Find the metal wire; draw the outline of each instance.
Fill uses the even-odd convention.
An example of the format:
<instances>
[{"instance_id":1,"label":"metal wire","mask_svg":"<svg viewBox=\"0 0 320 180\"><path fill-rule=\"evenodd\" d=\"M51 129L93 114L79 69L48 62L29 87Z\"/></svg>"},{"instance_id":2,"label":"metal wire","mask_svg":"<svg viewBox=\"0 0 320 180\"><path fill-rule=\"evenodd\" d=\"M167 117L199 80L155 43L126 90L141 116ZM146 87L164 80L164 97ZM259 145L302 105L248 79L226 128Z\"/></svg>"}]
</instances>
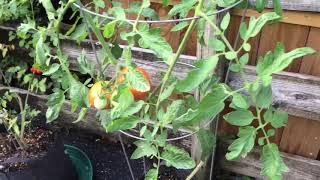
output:
<instances>
[{"instance_id":1,"label":"metal wire","mask_svg":"<svg viewBox=\"0 0 320 180\"><path fill-rule=\"evenodd\" d=\"M193 17L178 19L159 20L138 20L139 23L174 23L187 21L191 21L195 19L200 19L201 17L197 16L199 17ZM73 4L75 7L88 13L105 19L111 20L115 20L117 18L110 16L97 13L94 12L83 7L83 6L76 3L73 3ZM206 16L212 16L229 10L233 8L243 2L245 0L241 0L237 2L230 6L217 11L209 14ZM137 20L131 20L130 18L129 22L134 22Z\"/></svg>"},{"instance_id":2,"label":"metal wire","mask_svg":"<svg viewBox=\"0 0 320 180\"><path fill-rule=\"evenodd\" d=\"M126 151L126 150L124 146L124 144L120 133L118 136L118 137L122 147L123 153L124 153L127 164L132 178L132 180L136 180L135 179L131 165L127 154Z\"/></svg>"},{"instance_id":3,"label":"metal wire","mask_svg":"<svg viewBox=\"0 0 320 180\"><path fill-rule=\"evenodd\" d=\"M170 138L166 140L167 142L174 141L186 138L191 136L197 133L200 130L195 130L197 131L194 131L188 134L181 136L173 138ZM139 137L131 134L124 131L120 130L120 132L132 138L139 140L146 140L145 138ZM187 66L194 67L196 66L187 63L181 62L177 62L177 64L185 65ZM162 61L154 61L151 63L165 63ZM207 122L204 127L207 127L212 121L212 120L208 122Z\"/></svg>"},{"instance_id":4,"label":"metal wire","mask_svg":"<svg viewBox=\"0 0 320 180\"><path fill-rule=\"evenodd\" d=\"M179 64L191 67L197 67L195 66L194 65L183 62L178 62L175 64ZM151 64L154 63L161 63L165 64L164 61L152 61Z\"/></svg>"}]
</instances>

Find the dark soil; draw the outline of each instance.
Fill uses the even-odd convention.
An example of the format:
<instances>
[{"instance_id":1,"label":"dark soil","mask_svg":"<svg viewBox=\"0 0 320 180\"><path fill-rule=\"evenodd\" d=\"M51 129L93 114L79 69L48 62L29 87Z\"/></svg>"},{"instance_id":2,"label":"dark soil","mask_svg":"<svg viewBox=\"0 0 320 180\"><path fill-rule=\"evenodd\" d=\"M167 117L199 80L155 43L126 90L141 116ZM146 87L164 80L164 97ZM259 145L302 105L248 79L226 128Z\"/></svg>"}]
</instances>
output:
<instances>
[{"instance_id":1,"label":"dark soil","mask_svg":"<svg viewBox=\"0 0 320 180\"><path fill-rule=\"evenodd\" d=\"M27 149L23 150L19 147L12 135L7 132L4 127L0 127L0 176L0 180L64 180L77 180L77 175L70 159L64 152L63 144L56 141L56 133L46 127L42 120L33 122L31 129L29 127L25 133L25 141L28 146Z\"/></svg>"},{"instance_id":2,"label":"dark soil","mask_svg":"<svg viewBox=\"0 0 320 180\"><path fill-rule=\"evenodd\" d=\"M61 135L63 143L73 145L83 150L87 154L91 161L93 166L94 172L94 180L132 180L129 169L127 165L126 160L121 147L120 143L112 142L103 137L79 130L72 129L68 131L70 132L65 132ZM183 170L177 170L173 168L167 168L162 166L160 170L161 174L159 175L159 179L164 180L180 180L184 179L191 172ZM144 180L144 171L143 160L129 160L134 173L135 179ZM132 144L126 144L126 149L129 159L135 148ZM152 163L146 159L146 170L148 170Z\"/></svg>"},{"instance_id":3,"label":"dark soil","mask_svg":"<svg viewBox=\"0 0 320 180\"><path fill-rule=\"evenodd\" d=\"M90 159L93 166L94 180L132 180L120 143L111 141L101 136L77 129L58 129L53 130L48 128L36 125L31 131L26 133L26 139L29 144L29 150L25 153L16 149L11 140L12 137L2 131L0 139L0 180L6 180L1 177L7 175L10 180L77 180L75 171L70 160L63 152L63 144L68 144L78 147L86 153ZM184 179L191 171L178 170L161 166L160 171L159 179L164 180L177 180ZM134 173L135 179L140 180L144 180L144 167L143 160L129 160ZM135 148L134 145L126 144L125 146L129 159ZM146 159L146 172L153 163Z\"/></svg>"},{"instance_id":4,"label":"dark soil","mask_svg":"<svg viewBox=\"0 0 320 180\"><path fill-rule=\"evenodd\" d=\"M13 171L17 170L22 169L26 166L26 161L29 159L37 159L42 157L46 153L48 146L52 145L54 140L53 132L47 129L40 127L33 127L30 131L26 131L25 136L25 140L28 145L27 149L24 152L18 145L13 136L3 131L0 134L0 162L1 166L0 170L5 171Z\"/></svg>"}]
</instances>

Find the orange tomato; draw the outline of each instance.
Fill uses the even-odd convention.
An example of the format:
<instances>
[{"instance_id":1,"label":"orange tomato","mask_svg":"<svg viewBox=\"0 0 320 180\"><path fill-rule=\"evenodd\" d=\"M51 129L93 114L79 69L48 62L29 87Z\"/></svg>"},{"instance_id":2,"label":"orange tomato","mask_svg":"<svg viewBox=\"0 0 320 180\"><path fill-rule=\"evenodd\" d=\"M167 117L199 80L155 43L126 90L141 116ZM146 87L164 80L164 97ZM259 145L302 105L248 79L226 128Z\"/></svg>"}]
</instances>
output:
<instances>
[{"instance_id":1,"label":"orange tomato","mask_svg":"<svg viewBox=\"0 0 320 180\"><path fill-rule=\"evenodd\" d=\"M112 89L103 87L105 83L106 84L110 82L107 81L98 81L91 87L88 93L88 97L89 101L91 107L94 107L98 109L105 109L110 107L109 104L111 97L112 93Z\"/></svg>"},{"instance_id":2,"label":"orange tomato","mask_svg":"<svg viewBox=\"0 0 320 180\"><path fill-rule=\"evenodd\" d=\"M146 92L142 92L137 90L132 87L130 87L130 90L133 95L136 101L137 100L141 100L145 98L149 92L150 91ZM128 68L124 67L125 68L122 68L120 73L118 77L117 78L117 83L120 84L125 80L125 75L129 72ZM149 83L151 85L150 77L148 73L142 68L140 67L136 67L136 70L141 73L142 73L144 77Z\"/></svg>"}]
</instances>

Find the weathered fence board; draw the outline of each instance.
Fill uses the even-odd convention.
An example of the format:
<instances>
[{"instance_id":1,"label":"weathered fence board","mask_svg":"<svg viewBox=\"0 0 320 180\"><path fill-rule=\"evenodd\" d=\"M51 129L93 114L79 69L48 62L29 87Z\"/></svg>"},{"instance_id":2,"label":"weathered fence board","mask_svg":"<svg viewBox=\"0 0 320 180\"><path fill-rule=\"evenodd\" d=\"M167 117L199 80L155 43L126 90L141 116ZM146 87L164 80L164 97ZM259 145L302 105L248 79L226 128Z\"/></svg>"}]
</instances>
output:
<instances>
[{"instance_id":1,"label":"weathered fence board","mask_svg":"<svg viewBox=\"0 0 320 180\"><path fill-rule=\"evenodd\" d=\"M283 9L291 10L304 11L311 11L320 12L320 2L317 0L280 0L281 4ZM170 3L172 5L179 3L182 0L171 0ZM272 0L269 0L267 4L268 9L273 7L272 2ZM249 0L250 3L253 7L255 4L256 0ZM151 2L162 3L162 0L151 0Z\"/></svg>"},{"instance_id":2,"label":"weathered fence board","mask_svg":"<svg viewBox=\"0 0 320 180\"><path fill-rule=\"evenodd\" d=\"M300 73L313 75L318 76L320 76L320 58L318 54L314 55L311 55L307 56L302 59L302 63L300 69ZM316 51L320 51L320 28L317 28L311 27L307 43L306 42L306 46L311 47L313 47ZM319 23L320 21L320 16L318 19Z\"/></svg>"},{"instance_id":3,"label":"weathered fence board","mask_svg":"<svg viewBox=\"0 0 320 180\"><path fill-rule=\"evenodd\" d=\"M312 76L286 72L281 72L273 75L273 80L272 85L273 93L274 105L286 111L291 115L307 118L309 119L320 120L320 77L316 77ZM243 82L240 77L237 73L231 73L230 78L229 84L234 88L238 88L242 87ZM245 69L246 74L250 82L256 79L255 67L251 66L247 66Z\"/></svg>"},{"instance_id":4,"label":"weathered fence board","mask_svg":"<svg viewBox=\"0 0 320 180\"><path fill-rule=\"evenodd\" d=\"M261 148L256 148L244 158L239 159L234 161L230 161L226 160L224 155L227 151L227 147L229 143L223 141L218 148L219 165L222 169L249 176L264 179L260 174L261 168L262 167L260 159L261 153ZM285 153L281 153L281 157L282 156L285 163L289 168L289 172L284 174L284 180L316 180L320 179L320 161L310 159L295 155Z\"/></svg>"},{"instance_id":5,"label":"weathered fence board","mask_svg":"<svg viewBox=\"0 0 320 180\"><path fill-rule=\"evenodd\" d=\"M287 153L299 155L305 157L307 157L311 159L317 159L319 153L320 145L320 123L316 121L314 121L304 118L292 116L290 116L290 118L283 132L280 144L279 145L280 149Z\"/></svg>"},{"instance_id":6,"label":"weathered fence board","mask_svg":"<svg viewBox=\"0 0 320 180\"><path fill-rule=\"evenodd\" d=\"M289 10L304 11L311 11L320 12L320 1L318 0L280 0L282 8L285 9ZM273 7L272 2L272 0L268 0L267 7L271 8ZM253 5L255 4L256 0L249 0L249 2Z\"/></svg>"},{"instance_id":7,"label":"weathered fence board","mask_svg":"<svg viewBox=\"0 0 320 180\"><path fill-rule=\"evenodd\" d=\"M292 73L282 72L274 75L273 89L274 99L274 104L279 107L286 111L290 114L295 116L308 118L311 119L320 120L320 111L319 113L320 105L320 78L311 76ZM152 62L152 55L143 55L144 59L135 58L135 62L140 66L148 70L152 78L153 85L157 85L160 81L161 73L165 71L166 65ZM74 59L78 57L82 50L79 46L76 46L68 44L63 44L62 47L65 53L71 58L71 62L75 63ZM235 88L239 88L242 84L239 75L231 72L229 84ZM174 75L180 78L184 78L190 67L182 65L174 70ZM247 72L249 80L253 80L256 78L255 71L254 67L247 66L246 70L246 74ZM188 56L183 56L180 60L180 62L187 63L192 63L196 58ZM88 56L89 60L95 61L93 53L90 49L86 49ZM111 67L107 72L109 77L111 77L115 74ZM150 52L145 52L143 53L147 54Z\"/></svg>"},{"instance_id":8,"label":"weathered fence board","mask_svg":"<svg viewBox=\"0 0 320 180\"><path fill-rule=\"evenodd\" d=\"M309 12L289 11L284 11L283 14L283 18L279 21L283 23L284 23L300 25L306 26L317 27L319 28L320 27L320 23L319 19L320 17L320 13L316 12ZM258 13L257 11L252 9L248 9L246 15L244 16L248 17L255 16L257 17L264 13L272 11L268 9L263 11L262 13ZM242 16L244 10L240 9L233 9L231 12L232 15L238 16Z\"/></svg>"}]
</instances>

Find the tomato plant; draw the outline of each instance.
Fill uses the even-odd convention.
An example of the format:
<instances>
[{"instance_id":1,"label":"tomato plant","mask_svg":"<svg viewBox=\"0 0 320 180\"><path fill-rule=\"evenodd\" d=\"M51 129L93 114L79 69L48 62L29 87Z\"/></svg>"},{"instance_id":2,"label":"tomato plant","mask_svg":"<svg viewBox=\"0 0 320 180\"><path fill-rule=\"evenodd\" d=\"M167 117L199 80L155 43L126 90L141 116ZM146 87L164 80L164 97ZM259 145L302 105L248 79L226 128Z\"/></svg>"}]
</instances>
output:
<instances>
[{"instance_id":1,"label":"tomato plant","mask_svg":"<svg viewBox=\"0 0 320 180\"><path fill-rule=\"evenodd\" d=\"M106 13L115 19L103 19L73 6L76 0L60 1L60 6L55 8L50 0L40 0L46 12L49 24L38 24L34 18L27 18L25 22L20 24L15 36L33 51L34 62L43 72L43 76L49 77L58 84L48 98L46 117L48 122L56 120L65 100L70 99L72 106L71 112L79 111L79 117L76 122L83 120L89 108L96 107L98 118L107 132L123 131L139 127L140 140L134 143L137 147L131 157L133 159L148 157L156 162L146 175L146 179L157 179L161 162L179 169L191 169L195 167L196 163L186 150L169 143L168 127L173 127L174 131L184 128L188 128L196 132L202 148L202 160L205 161L210 155L215 144L215 137L211 131L203 129L198 125L208 122L219 114L225 108L227 99L231 101L229 106L233 111L223 116L228 123L239 127L238 136L229 147L226 156L227 160L234 160L245 156L253 149L258 131L263 132L263 137L258 139L259 144L263 149L261 158L262 164L262 174L270 179L281 179L282 173L288 170L281 157L277 146L268 139L274 135L274 130L284 126L288 118L287 113L276 109L272 107L272 92L271 83L273 74L283 70L295 59L316 52L312 49L305 47L299 48L286 52L284 47L280 42L274 50L259 58L256 70L257 76L255 80L248 79L243 67L248 63L251 46L248 41L257 35L267 22L278 21L281 17L281 8L278 0L275 0L275 12L269 12L257 17L251 17L249 23L242 23L239 30L242 43L239 48L233 48L225 35L230 23L230 14L226 13L218 25L215 21L215 17L208 15L217 11L217 7L227 7L239 1L214 0L207 2L203 0L183 0L177 4L169 11L168 16L186 18L190 11L194 11L194 15L191 21L184 21L177 24L171 31L179 31L186 29L177 51L173 52L172 47L160 33L162 29L154 28L147 23L139 21L142 17L156 19L160 18L152 8L149 0L131 3L128 8L122 7L121 3L113 2L112 7L108 9ZM206 59L199 59L190 70L185 78L179 79L173 75L173 71L182 53L191 34L196 27L199 41L203 46L209 46L217 52ZM69 68L71 63L61 47L61 39L80 41L94 38L99 41L100 46L95 55L95 65L88 58L87 52L83 50L77 61L77 67L80 73L87 76L88 80L83 80ZM169 67L162 78L160 84L154 88L147 71L137 66L132 57L132 50L134 46L149 49ZM217 76L213 74L219 62L225 60L231 63L229 70L240 74L244 84L240 89L234 89L226 84L219 82ZM60 32L60 26L65 14L72 7L74 13L72 17L79 13L75 23L67 32ZM92 5L95 12L100 12L106 7L103 0L94 0ZM206 23L214 30L215 35L208 40L204 38ZM186 93L191 93L200 89L200 97L197 99L192 96L185 96ZM265 5L265 1L257 1L257 10L261 11ZM107 72L110 67L115 71L113 77L107 78ZM180 99L169 99L173 93L182 95ZM120 39L126 42L126 46L120 47L116 40ZM134 21L128 19L128 13L137 14ZM272 129L266 130L266 125L271 125ZM259 126L252 125L255 120ZM168 5L168 0L162 2ZM254 107L254 112L248 109Z\"/></svg>"}]
</instances>

